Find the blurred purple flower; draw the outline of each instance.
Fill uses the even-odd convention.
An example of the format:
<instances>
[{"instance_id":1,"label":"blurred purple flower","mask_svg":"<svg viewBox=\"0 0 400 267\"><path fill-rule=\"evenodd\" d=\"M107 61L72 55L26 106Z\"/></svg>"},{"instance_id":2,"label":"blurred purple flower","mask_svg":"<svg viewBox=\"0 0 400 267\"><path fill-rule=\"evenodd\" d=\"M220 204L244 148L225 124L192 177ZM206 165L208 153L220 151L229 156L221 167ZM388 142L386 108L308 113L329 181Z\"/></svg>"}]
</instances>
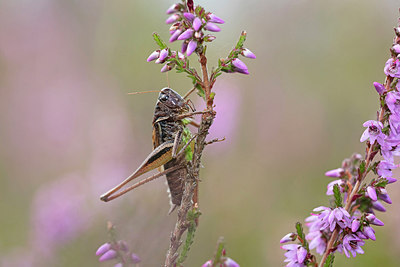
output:
<instances>
[{"instance_id":1,"label":"blurred purple flower","mask_svg":"<svg viewBox=\"0 0 400 267\"><path fill-rule=\"evenodd\" d=\"M396 54L400 54L400 45L398 44L397 44L393 46L392 49Z\"/></svg>"},{"instance_id":2,"label":"blurred purple flower","mask_svg":"<svg viewBox=\"0 0 400 267\"><path fill-rule=\"evenodd\" d=\"M400 114L400 93L391 91L391 92L388 93L385 100L388 107L392 114L396 114L398 117Z\"/></svg>"},{"instance_id":3,"label":"blurred purple flower","mask_svg":"<svg viewBox=\"0 0 400 267\"><path fill-rule=\"evenodd\" d=\"M207 16L207 18L209 22L213 22L215 23L222 24L226 22L219 17L212 13L209 13Z\"/></svg>"},{"instance_id":4,"label":"blurred purple flower","mask_svg":"<svg viewBox=\"0 0 400 267\"><path fill-rule=\"evenodd\" d=\"M171 36L169 40L169 42L173 42L177 40L177 38L181 35L182 31L179 29L175 31L174 32Z\"/></svg>"},{"instance_id":5,"label":"blurred purple flower","mask_svg":"<svg viewBox=\"0 0 400 267\"><path fill-rule=\"evenodd\" d=\"M184 13L183 14L183 15L187 20L191 22L195 19L195 15L191 13L186 12Z\"/></svg>"},{"instance_id":6,"label":"blurred purple flower","mask_svg":"<svg viewBox=\"0 0 400 267\"><path fill-rule=\"evenodd\" d=\"M190 40L189 44L188 42L187 50L186 53L187 51L187 56L189 56L196 50L197 46L197 42L194 40Z\"/></svg>"},{"instance_id":7,"label":"blurred purple flower","mask_svg":"<svg viewBox=\"0 0 400 267\"><path fill-rule=\"evenodd\" d=\"M360 247L362 246L366 243L357 236L353 234L348 234L344 237L343 241L343 244L340 245L340 249L339 250L343 249L346 256L349 258L351 253L352 254L354 258L358 252L359 255L360 254L364 254L364 252L362 248Z\"/></svg>"},{"instance_id":8,"label":"blurred purple flower","mask_svg":"<svg viewBox=\"0 0 400 267\"><path fill-rule=\"evenodd\" d=\"M96 254L98 256L102 255L111 249L111 245L110 243L106 243L102 245L97 249Z\"/></svg>"},{"instance_id":9,"label":"blurred purple flower","mask_svg":"<svg viewBox=\"0 0 400 267\"><path fill-rule=\"evenodd\" d=\"M281 244L286 243L292 241L294 241L297 237L298 236L294 233L289 233L285 235L280 241Z\"/></svg>"},{"instance_id":10,"label":"blurred purple flower","mask_svg":"<svg viewBox=\"0 0 400 267\"><path fill-rule=\"evenodd\" d=\"M375 82L373 84L375 88L379 95L381 95L385 92L385 88L381 83Z\"/></svg>"},{"instance_id":11,"label":"blurred purple flower","mask_svg":"<svg viewBox=\"0 0 400 267\"><path fill-rule=\"evenodd\" d=\"M336 180L331 182L327 185L327 190L326 195L331 195L335 194L333 192L334 185L337 184L339 186L340 192L342 192L343 193L345 189L344 188L342 185L345 185L345 183L342 179L338 179L340 180Z\"/></svg>"},{"instance_id":12,"label":"blurred purple flower","mask_svg":"<svg viewBox=\"0 0 400 267\"><path fill-rule=\"evenodd\" d=\"M370 237L370 239L375 241L376 239L375 235L375 231L372 227L368 226L366 226L363 228L363 232L369 239Z\"/></svg>"},{"instance_id":13,"label":"blurred purple flower","mask_svg":"<svg viewBox=\"0 0 400 267\"><path fill-rule=\"evenodd\" d=\"M379 142L377 143L382 144L385 137L385 136L382 132L383 124L380 122L372 120L371 120L364 122L363 126L368 128L363 132L363 133L360 139L361 142L363 142L369 139L371 144L374 144L377 139L378 141Z\"/></svg>"},{"instance_id":14,"label":"blurred purple flower","mask_svg":"<svg viewBox=\"0 0 400 267\"><path fill-rule=\"evenodd\" d=\"M385 202L389 204L392 204L392 201L388 194L386 189L382 188L380 188L378 194L378 198Z\"/></svg>"},{"instance_id":15,"label":"blurred purple flower","mask_svg":"<svg viewBox=\"0 0 400 267\"><path fill-rule=\"evenodd\" d=\"M178 11L179 10L179 6L178 4L174 4L172 5L167 9L166 14L173 14L173 13Z\"/></svg>"},{"instance_id":16,"label":"blurred purple flower","mask_svg":"<svg viewBox=\"0 0 400 267\"><path fill-rule=\"evenodd\" d=\"M117 254L118 255L116 251L112 249L111 249L107 251L103 254L101 256L99 259L100 262L111 260L117 258Z\"/></svg>"},{"instance_id":17,"label":"blurred purple flower","mask_svg":"<svg viewBox=\"0 0 400 267\"><path fill-rule=\"evenodd\" d=\"M354 219L351 224L351 228L352 232L357 232L360 226L360 222L359 219Z\"/></svg>"},{"instance_id":18,"label":"blurred purple flower","mask_svg":"<svg viewBox=\"0 0 400 267\"><path fill-rule=\"evenodd\" d=\"M147 59L147 63L148 62L152 61L158 58L160 54L160 50L155 50L157 51L152 52Z\"/></svg>"},{"instance_id":19,"label":"blurred purple flower","mask_svg":"<svg viewBox=\"0 0 400 267\"><path fill-rule=\"evenodd\" d=\"M289 263L285 266L299 266L297 267L305 266L304 261L307 255L307 250L301 246L296 244L289 244L281 246L281 249L288 251L283 255L287 258L283 261Z\"/></svg>"},{"instance_id":20,"label":"blurred purple flower","mask_svg":"<svg viewBox=\"0 0 400 267\"><path fill-rule=\"evenodd\" d=\"M374 187L370 186L368 186L366 190L367 195L371 200L376 201L377 201L377 197L376 190Z\"/></svg>"},{"instance_id":21,"label":"blurred purple flower","mask_svg":"<svg viewBox=\"0 0 400 267\"><path fill-rule=\"evenodd\" d=\"M256 55L251 51L249 49L245 48L242 52L242 55L248 58L255 59L256 59Z\"/></svg>"},{"instance_id":22,"label":"blurred purple flower","mask_svg":"<svg viewBox=\"0 0 400 267\"><path fill-rule=\"evenodd\" d=\"M168 18L167 19L165 22L167 24L171 24L179 20L180 18L181 17L177 14L174 14L172 15Z\"/></svg>"},{"instance_id":23,"label":"blurred purple flower","mask_svg":"<svg viewBox=\"0 0 400 267\"><path fill-rule=\"evenodd\" d=\"M374 201L373 203L372 201L372 208L379 211L384 212L386 212L386 208L378 201Z\"/></svg>"},{"instance_id":24,"label":"blurred purple flower","mask_svg":"<svg viewBox=\"0 0 400 267\"><path fill-rule=\"evenodd\" d=\"M400 64L399 59L393 60L395 59L391 58L386 62L384 69L384 71L385 75L397 78L400 78Z\"/></svg>"},{"instance_id":25,"label":"blurred purple flower","mask_svg":"<svg viewBox=\"0 0 400 267\"><path fill-rule=\"evenodd\" d=\"M397 168L396 165L390 162L388 162L384 160L381 160L377 167L377 171L378 175L384 178L388 178L392 177L392 170Z\"/></svg>"},{"instance_id":26,"label":"blurred purple flower","mask_svg":"<svg viewBox=\"0 0 400 267\"><path fill-rule=\"evenodd\" d=\"M185 40L191 37L192 37L192 36L194 32L194 30L190 28L186 30L186 31L179 35L180 36L176 39L181 40Z\"/></svg>"},{"instance_id":27,"label":"blurred purple flower","mask_svg":"<svg viewBox=\"0 0 400 267\"><path fill-rule=\"evenodd\" d=\"M82 181L82 177L75 175L69 175L61 179L56 180L49 184L42 186L37 192L33 202L32 211L33 238L36 247L46 253L51 251L61 244L69 241L77 237L89 227L89 221L91 217L90 209L85 204L85 193L81 191L87 186Z\"/></svg>"},{"instance_id":28,"label":"blurred purple flower","mask_svg":"<svg viewBox=\"0 0 400 267\"><path fill-rule=\"evenodd\" d=\"M306 239L310 241L309 243L310 249L314 249L315 247L317 254L318 252L321 256L323 254L326 248L327 242L325 238L323 236L320 230L317 231L310 232L306 235Z\"/></svg>"},{"instance_id":29,"label":"blurred purple flower","mask_svg":"<svg viewBox=\"0 0 400 267\"><path fill-rule=\"evenodd\" d=\"M336 178L343 177L344 173L344 169L342 168L336 168L338 169L334 169L326 172L325 175L326 176Z\"/></svg>"},{"instance_id":30,"label":"blurred purple flower","mask_svg":"<svg viewBox=\"0 0 400 267\"><path fill-rule=\"evenodd\" d=\"M218 32L222 30L216 25L210 22L209 22L203 27L207 30L213 32Z\"/></svg>"},{"instance_id":31,"label":"blurred purple flower","mask_svg":"<svg viewBox=\"0 0 400 267\"><path fill-rule=\"evenodd\" d=\"M196 17L193 22L193 29L196 31L198 31L202 25L202 22L200 18Z\"/></svg>"}]
</instances>

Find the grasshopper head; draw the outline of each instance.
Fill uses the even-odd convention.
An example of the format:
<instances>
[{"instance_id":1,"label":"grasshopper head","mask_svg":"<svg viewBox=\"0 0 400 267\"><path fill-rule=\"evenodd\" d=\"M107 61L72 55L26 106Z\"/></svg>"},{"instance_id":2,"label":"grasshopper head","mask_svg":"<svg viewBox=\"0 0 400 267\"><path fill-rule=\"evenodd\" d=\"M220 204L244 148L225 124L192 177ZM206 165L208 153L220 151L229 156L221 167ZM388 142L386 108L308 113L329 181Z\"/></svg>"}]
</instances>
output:
<instances>
[{"instance_id":1,"label":"grasshopper head","mask_svg":"<svg viewBox=\"0 0 400 267\"><path fill-rule=\"evenodd\" d=\"M189 111L189 107L186 101L176 92L173 89L169 88L163 88L160 93L158 97L158 103L159 103L164 106L168 109L179 112L180 113Z\"/></svg>"}]
</instances>

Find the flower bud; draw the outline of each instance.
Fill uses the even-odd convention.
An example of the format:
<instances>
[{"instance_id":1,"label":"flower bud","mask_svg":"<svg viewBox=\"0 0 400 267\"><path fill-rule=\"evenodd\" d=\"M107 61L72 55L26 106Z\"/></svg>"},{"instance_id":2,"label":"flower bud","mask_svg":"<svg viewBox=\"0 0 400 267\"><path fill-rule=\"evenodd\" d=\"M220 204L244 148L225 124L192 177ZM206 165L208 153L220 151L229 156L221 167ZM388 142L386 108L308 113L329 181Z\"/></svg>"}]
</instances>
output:
<instances>
[{"instance_id":1,"label":"flower bud","mask_svg":"<svg viewBox=\"0 0 400 267\"><path fill-rule=\"evenodd\" d=\"M178 4L174 4L172 5L167 9L166 14L170 14L174 13L178 11L180 7Z\"/></svg>"},{"instance_id":2,"label":"flower bud","mask_svg":"<svg viewBox=\"0 0 400 267\"><path fill-rule=\"evenodd\" d=\"M197 46L197 42L195 40L191 40L188 45L187 48L187 56L189 56L196 50Z\"/></svg>"},{"instance_id":3,"label":"flower bud","mask_svg":"<svg viewBox=\"0 0 400 267\"><path fill-rule=\"evenodd\" d=\"M183 32L179 29L175 31L172 35L169 40L169 42L173 42L176 41L181 34Z\"/></svg>"},{"instance_id":4,"label":"flower bud","mask_svg":"<svg viewBox=\"0 0 400 267\"><path fill-rule=\"evenodd\" d=\"M131 259L134 264L139 264L137 263L141 262L141 260L139 256L137 254L133 253L131 255Z\"/></svg>"},{"instance_id":5,"label":"flower bud","mask_svg":"<svg viewBox=\"0 0 400 267\"><path fill-rule=\"evenodd\" d=\"M168 54L168 48L166 48L160 51L160 53L159 60L162 61L163 61L167 58Z\"/></svg>"},{"instance_id":6,"label":"flower bud","mask_svg":"<svg viewBox=\"0 0 400 267\"><path fill-rule=\"evenodd\" d=\"M254 53L249 50L250 49L245 48L242 52L242 55L248 58L255 59L256 57Z\"/></svg>"},{"instance_id":7,"label":"flower bud","mask_svg":"<svg viewBox=\"0 0 400 267\"><path fill-rule=\"evenodd\" d=\"M400 54L400 45L398 44L397 44L392 47L392 51L397 54Z\"/></svg>"},{"instance_id":8,"label":"flower bud","mask_svg":"<svg viewBox=\"0 0 400 267\"><path fill-rule=\"evenodd\" d=\"M180 19L180 15L176 14L171 15L168 19L167 17L167 20L165 22L166 24L170 24L175 22L179 20Z\"/></svg>"},{"instance_id":9,"label":"flower bud","mask_svg":"<svg viewBox=\"0 0 400 267\"><path fill-rule=\"evenodd\" d=\"M193 22L193 29L196 31L198 31L202 25L202 22L200 18L196 17Z\"/></svg>"},{"instance_id":10,"label":"flower bud","mask_svg":"<svg viewBox=\"0 0 400 267\"><path fill-rule=\"evenodd\" d=\"M207 18L209 22L213 22L215 23L222 24L226 22L220 18L212 13L209 13L207 16Z\"/></svg>"},{"instance_id":11,"label":"flower bud","mask_svg":"<svg viewBox=\"0 0 400 267\"><path fill-rule=\"evenodd\" d=\"M184 53L186 52L188 44L187 42L183 42L181 48L181 52Z\"/></svg>"},{"instance_id":12,"label":"flower bud","mask_svg":"<svg viewBox=\"0 0 400 267\"><path fill-rule=\"evenodd\" d=\"M360 225L360 221L358 219L354 219L352 222L351 227L352 232L357 232L358 228L359 230Z\"/></svg>"},{"instance_id":13,"label":"flower bud","mask_svg":"<svg viewBox=\"0 0 400 267\"><path fill-rule=\"evenodd\" d=\"M336 178L342 178L344 175L344 169L340 168L336 168L338 169L334 169L326 172L325 175L326 176Z\"/></svg>"},{"instance_id":14,"label":"flower bud","mask_svg":"<svg viewBox=\"0 0 400 267\"><path fill-rule=\"evenodd\" d=\"M238 69L247 70L247 67L240 59L236 58L232 60L232 63L234 67Z\"/></svg>"},{"instance_id":15,"label":"flower bud","mask_svg":"<svg viewBox=\"0 0 400 267\"><path fill-rule=\"evenodd\" d=\"M379 211L384 212L386 212L386 208L378 201L374 201L373 203L372 201L372 208Z\"/></svg>"},{"instance_id":16,"label":"flower bud","mask_svg":"<svg viewBox=\"0 0 400 267\"><path fill-rule=\"evenodd\" d=\"M111 249L109 250L100 257L99 260L100 262L107 261L113 259L117 257L117 252L114 250Z\"/></svg>"},{"instance_id":17,"label":"flower bud","mask_svg":"<svg viewBox=\"0 0 400 267\"><path fill-rule=\"evenodd\" d=\"M165 64L162 68L161 71L162 73L167 72L171 70L172 70L174 65Z\"/></svg>"},{"instance_id":18,"label":"flower bud","mask_svg":"<svg viewBox=\"0 0 400 267\"><path fill-rule=\"evenodd\" d=\"M216 25L210 22L206 23L206 24L204 28L209 31L215 32L219 32L221 29Z\"/></svg>"},{"instance_id":19,"label":"flower bud","mask_svg":"<svg viewBox=\"0 0 400 267\"><path fill-rule=\"evenodd\" d=\"M204 37L204 41L207 42L211 42L216 39L216 37L212 35L207 35Z\"/></svg>"},{"instance_id":20,"label":"flower bud","mask_svg":"<svg viewBox=\"0 0 400 267\"><path fill-rule=\"evenodd\" d=\"M372 240L376 241L374 240L376 240L375 233L374 229L372 227L368 226L367 226L363 228L363 232L366 236Z\"/></svg>"},{"instance_id":21,"label":"flower bud","mask_svg":"<svg viewBox=\"0 0 400 267\"><path fill-rule=\"evenodd\" d=\"M192 37L192 36L194 32L194 30L192 29L188 29L180 35L177 39L180 40L185 40L191 37Z\"/></svg>"},{"instance_id":22,"label":"flower bud","mask_svg":"<svg viewBox=\"0 0 400 267\"><path fill-rule=\"evenodd\" d=\"M233 260L230 258L226 258L226 260L224 262L224 266L227 267L240 267L238 263L237 263Z\"/></svg>"},{"instance_id":23,"label":"flower bud","mask_svg":"<svg viewBox=\"0 0 400 267\"><path fill-rule=\"evenodd\" d=\"M296 240L297 236L295 233L289 233L283 237L280 241L281 244Z\"/></svg>"},{"instance_id":24,"label":"flower bud","mask_svg":"<svg viewBox=\"0 0 400 267\"><path fill-rule=\"evenodd\" d=\"M186 12L184 13L183 14L183 15L187 20L191 22L195 19L195 15L191 13Z\"/></svg>"},{"instance_id":25,"label":"flower bud","mask_svg":"<svg viewBox=\"0 0 400 267\"><path fill-rule=\"evenodd\" d=\"M111 244L109 243L104 243L106 244L101 245L96 252L97 257L98 256L102 255L111 249Z\"/></svg>"},{"instance_id":26,"label":"flower bud","mask_svg":"<svg viewBox=\"0 0 400 267\"><path fill-rule=\"evenodd\" d=\"M376 190L374 187L370 186L368 186L366 190L368 196L371 200L376 201L377 201L377 197Z\"/></svg>"},{"instance_id":27,"label":"flower bud","mask_svg":"<svg viewBox=\"0 0 400 267\"><path fill-rule=\"evenodd\" d=\"M152 61L158 58L160 53L160 50L155 50L157 51L152 52L147 59L147 63L148 62Z\"/></svg>"},{"instance_id":28,"label":"flower bud","mask_svg":"<svg viewBox=\"0 0 400 267\"><path fill-rule=\"evenodd\" d=\"M381 95L385 92L385 88L381 83L375 82L373 84L375 88L379 95Z\"/></svg>"}]
</instances>

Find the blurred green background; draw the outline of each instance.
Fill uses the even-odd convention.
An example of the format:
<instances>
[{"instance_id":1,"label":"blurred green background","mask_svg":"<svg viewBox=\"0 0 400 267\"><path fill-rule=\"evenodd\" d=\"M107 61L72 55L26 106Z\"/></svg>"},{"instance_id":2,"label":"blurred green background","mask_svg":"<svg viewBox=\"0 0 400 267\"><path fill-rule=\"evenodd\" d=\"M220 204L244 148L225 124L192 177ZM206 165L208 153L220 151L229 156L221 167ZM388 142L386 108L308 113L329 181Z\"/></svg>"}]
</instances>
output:
<instances>
[{"instance_id":1,"label":"blurred green background","mask_svg":"<svg viewBox=\"0 0 400 267\"><path fill-rule=\"evenodd\" d=\"M45 0L1 0L0 8L0 266L113 266L111 262L99 263L95 253L98 246L107 241L106 223L109 219L116 225L118 233L142 259L142 266L160 266L164 259L177 213L168 216L169 203L163 178L110 203L100 202L99 196L131 173L151 151L151 122L157 94L127 95L131 91L157 90L168 85L167 76L160 73L160 65L145 62L147 57L156 47L150 34L155 31L168 38L165 11L174 1L92 0L77 1ZM284 251L280 249L279 238L294 229L295 221L303 221L315 207L329 203L325 193L329 178L324 177L325 171L339 167L343 159L355 152L363 153L364 145L359 143L363 121L374 119L378 104L378 97L372 85L374 81L384 82L383 66L387 59L399 13L398 1L288 1L246 1L196 1L226 21L208 51L210 67L217 62L217 58L226 56L243 29L249 34L246 44L257 56L257 60L245 60L250 72L250 76L226 74L215 84L217 118L211 137L227 137L227 141L207 147L204 157L200 188L200 208L203 213L193 246L185 266L199 266L212 256L219 236L225 236L227 253L242 266L283 266ZM386 214L378 214L386 227L377 228L377 241L366 241L365 254L349 260L343 255L337 255L335 266L398 266L400 246L400 183L388 187L393 203ZM191 88L190 81L170 71L168 78L170 86L182 94Z\"/></svg>"}]
</instances>

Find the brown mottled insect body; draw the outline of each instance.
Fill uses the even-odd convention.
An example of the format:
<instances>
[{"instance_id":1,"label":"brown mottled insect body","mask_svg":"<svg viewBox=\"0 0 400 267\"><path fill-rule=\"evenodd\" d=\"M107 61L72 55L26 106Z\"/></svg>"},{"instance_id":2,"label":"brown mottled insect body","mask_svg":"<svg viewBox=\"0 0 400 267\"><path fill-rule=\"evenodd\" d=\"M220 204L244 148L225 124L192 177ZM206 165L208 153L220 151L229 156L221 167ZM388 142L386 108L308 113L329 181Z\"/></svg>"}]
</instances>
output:
<instances>
[{"instance_id":1,"label":"brown mottled insect body","mask_svg":"<svg viewBox=\"0 0 400 267\"><path fill-rule=\"evenodd\" d=\"M163 88L160 93L156 104L153 122L153 147L155 148L164 143L169 142L174 142L178 149L182 148L182 144L177 145L175 140L180 141L182 133L185 127L182 122L182 120L176 120L175 117L189 111L189 108L184 99L180 95L170 88ZM172 207L180 205L183 192L183 182L186 175L186 168L182 168L166 174L167 181L169 189ZM173 166L183 165L186 158L182 157L180 158L175 158L163 165L165 170Z\"/></svg>"},{"instance_id":2,"label":"brown mottled insect body","mask_svg":"<svg viewBox=\"0 0 400 267\"><path fill-rule=\"evenodd\" d=\"M121 188L132 180L140 176L145 173L158 167L161 172L165 172L169 189L171 201L171 212L175 207L180 205L183 193L183 182L186 176L185 157L181 155L182 150L187 147L182 140L183 134L185 130L185 126L182 120L182 115L187 118L190 107L184 99L176 92L169 88L165 88L160 91L155 108L153 123L153 133L152 137L154 150L150 154L143 162L135 172L118 185L100 197L104 201L109 201L116 198L154 178L149 177L143 180L130 187L118 192Z\"/></svg>"}]
</instances>

